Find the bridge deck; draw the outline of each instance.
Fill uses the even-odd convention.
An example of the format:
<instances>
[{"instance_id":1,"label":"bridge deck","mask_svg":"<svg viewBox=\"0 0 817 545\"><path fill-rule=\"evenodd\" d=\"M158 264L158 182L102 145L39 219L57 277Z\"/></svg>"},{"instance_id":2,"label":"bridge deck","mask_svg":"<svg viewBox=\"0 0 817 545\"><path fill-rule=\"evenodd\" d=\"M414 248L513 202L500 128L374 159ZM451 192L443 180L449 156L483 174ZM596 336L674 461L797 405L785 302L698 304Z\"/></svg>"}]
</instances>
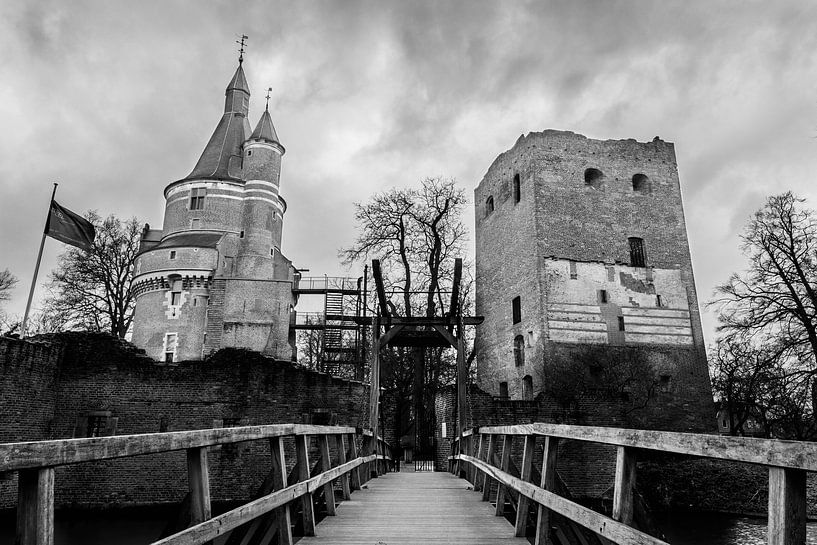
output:
<instances>
[{"instance_id":1,"label":"bridge deck","mask_svg":"<svg viewBox=\"0 0 817 545\"><path fill-rule=\"evenodd\" d=\"M494 516L494 510L488 502L481 502L481 494L467 490L469 483L446 472L422 472L403 471L395 473L388 473L367 483L368 489L353 492L351 500L342 502L337 508L337 516L324 519L316 528L317 537L305 537L298 541L298 545L338 544L393 545L426 543L435 544L478 544L482 545L505 544L527 545L527 539L514 537L514 528L504 518Z\"/></svg>"}]
</instances>

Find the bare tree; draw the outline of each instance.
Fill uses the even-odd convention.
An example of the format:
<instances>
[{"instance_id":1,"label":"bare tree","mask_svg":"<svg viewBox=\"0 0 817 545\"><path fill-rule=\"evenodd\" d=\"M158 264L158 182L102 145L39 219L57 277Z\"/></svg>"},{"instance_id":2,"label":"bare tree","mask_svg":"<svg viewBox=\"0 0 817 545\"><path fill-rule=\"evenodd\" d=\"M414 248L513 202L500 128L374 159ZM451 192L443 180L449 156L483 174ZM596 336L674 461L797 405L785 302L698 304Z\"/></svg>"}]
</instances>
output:
<instances>
[{"instance_id":1,"label":"bare tree","mask_svg":"<svg viewBox=\"0 0 817 545\"><path fill-rule=\"evenodd\" d=\"M813 211L802 206L805 201L788 192L780 195L769 197L763 208L757 211L742 235L742 249L749 259L749 267L745 273L732 275L727 282L716 289L716 299L711 303L718 308L720 325L718 329L724 339L730 337L752 345L757 351L764 347L775 347L776 360L786 372L786 381L790 388L810 392L812 410L817 409L817 291L817 217Z\"/></svg>"},{"instance_id":2,"label":"bare tree","mask_svg":"<svg viewBox=\"0 0 817 545\"><path fill-rule=\"evenodd\" d=\"M42 311L50 323L61 323L63 327L96 331L108 331L114 335L124 337L130 327L133 318L134 296L131 289L133 265L137 254L142 230L136 218L123 221L111 215L104 220L94 212L87 212L86 217L96 227L96 236L92 250L87 252L72 247L60 256L58 268L50 274L49 293Z\"/></svg>"},{"instance_id":3,"label":"bare tree","mask_svg":"<svg viewBox=\"0 0 817 545\"><path fill-rule=\"evenodd\" d=\"M11 295L11 292L19 280L7 269L0 271L0 303L8 301ZM0 334L12 334L19 326L19 320L15 320L6 315L0 306Z\"/></svg>"}]
</instances>

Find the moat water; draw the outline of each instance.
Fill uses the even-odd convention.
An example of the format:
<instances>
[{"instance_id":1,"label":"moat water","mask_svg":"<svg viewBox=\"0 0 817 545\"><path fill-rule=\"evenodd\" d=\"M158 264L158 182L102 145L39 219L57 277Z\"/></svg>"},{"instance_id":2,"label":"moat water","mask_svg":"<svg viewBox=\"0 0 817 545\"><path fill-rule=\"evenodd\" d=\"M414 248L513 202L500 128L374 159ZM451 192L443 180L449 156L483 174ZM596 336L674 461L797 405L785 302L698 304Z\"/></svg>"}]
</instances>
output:
<instances>
[{"instance_id":1,"label":"moat water","mask_svg":"<svg viewBox=\"0 0 817 545\"><path fill-rule=\"evenodd\" d=\"M55 521L55 545L145 545L157 540L172 511L159 509L139 510L126 509L101 513L82 511L58 512ZM719 514L696 514L684 513L671 515L667 514L660 515L658 522L666 534L667 541L674 545L761 545L766 543L766 519L730 516ZM0 513L0 545L12 545L14 540L14 513ZM817 521L808 524L807 544L817 545ZM215 545L221 545L224 540L217 540Z\"/></svg>"}]
</instances>

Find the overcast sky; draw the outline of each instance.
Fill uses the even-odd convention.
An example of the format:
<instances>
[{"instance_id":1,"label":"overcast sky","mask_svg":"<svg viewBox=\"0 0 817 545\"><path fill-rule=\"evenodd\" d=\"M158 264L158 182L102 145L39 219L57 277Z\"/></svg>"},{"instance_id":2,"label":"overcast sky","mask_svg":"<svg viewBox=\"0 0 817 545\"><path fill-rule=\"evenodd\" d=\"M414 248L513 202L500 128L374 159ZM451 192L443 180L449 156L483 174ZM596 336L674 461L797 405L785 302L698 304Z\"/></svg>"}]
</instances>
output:
<instances>
[{"instance_id":1,"label":"overcast sky","mask_svg":"<svg viewBox=\"0 0 817 545\"><path fill-rule=\"evenodd\" d=\"M222 113L224 89L236 66L236 34L250 35L244 68L252 91L250 118L254 126L263 108L266 87L272 87L270 111L286 152L280 189L289 206L284 225L283 253L312 274L340 274L336 251L353 240L353 203L387 187L415 185L424 176L454 176L469 195L496 156L511 147L520 134L551 128L575 131L592 138L651 140L655 135L675 143L699 298L708 301L714 286L745 265L738 248L741 228L768 195L791 189L817 206L817 2L688 1L320 2L89 2L73 1L0 2L0 269L9 268L20 280L7 310L22 315L53 180L60 182L57 199L72 210L137 218L158 228L162 222L164 186L189 174ZM54 265L62 244L47 240L41 281ZM713 341L714 318L704 315L707 342ZM465 222L474 229L471 206Z\"/></svg>"}]
</instances>

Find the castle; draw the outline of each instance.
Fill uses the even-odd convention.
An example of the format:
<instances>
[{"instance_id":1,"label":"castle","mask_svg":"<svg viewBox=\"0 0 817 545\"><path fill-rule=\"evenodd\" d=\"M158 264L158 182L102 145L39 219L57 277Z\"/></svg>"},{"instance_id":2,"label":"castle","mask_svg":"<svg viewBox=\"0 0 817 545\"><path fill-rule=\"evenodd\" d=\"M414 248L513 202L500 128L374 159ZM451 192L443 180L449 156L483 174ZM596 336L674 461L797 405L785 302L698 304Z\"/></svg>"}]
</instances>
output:
<instances>
[{"instance_id":1,"label":"castle","mask_svg":"<svg viewBox=\"0 0 817 545\"><path fill-rule=\"evenodd\" d=\"M543 369L560 357L570 357L585 347L628 347L645 354L657 375L660 391L671 393L678 405L701 415L692 405L711 404L711 391L680 190L674 146L657 138L644 144L633 140L593 140L571 132L549 130L520 137L513 147L496 158L475 191L476 223L476 314L486 317L477 334L478 386L499 398L532 399L545 387Z\"/></svg>"},{"instance_id":2,"label":"castle","mask_svg":"<svg viewBox=\"0 0 817 545\"><path fill-rule=\"evenodd\" d=\"M133 325L133 342L155 360L167 361L199 360L223 347L243 347L284 360L292 359L295 334L290 332L290 315L296 301L292 289L298 272L281 252L282 224L287 202L279 194L281 161L285 150L277 135L267 107L253 131L248 121L249 89L240 57L236 71L226 88L224 112L197 163L189 175L168 185L163 192L166 200L163 230L145 229L135 266L133 284L136 304Z\"/></svg>"}]
</instances>

